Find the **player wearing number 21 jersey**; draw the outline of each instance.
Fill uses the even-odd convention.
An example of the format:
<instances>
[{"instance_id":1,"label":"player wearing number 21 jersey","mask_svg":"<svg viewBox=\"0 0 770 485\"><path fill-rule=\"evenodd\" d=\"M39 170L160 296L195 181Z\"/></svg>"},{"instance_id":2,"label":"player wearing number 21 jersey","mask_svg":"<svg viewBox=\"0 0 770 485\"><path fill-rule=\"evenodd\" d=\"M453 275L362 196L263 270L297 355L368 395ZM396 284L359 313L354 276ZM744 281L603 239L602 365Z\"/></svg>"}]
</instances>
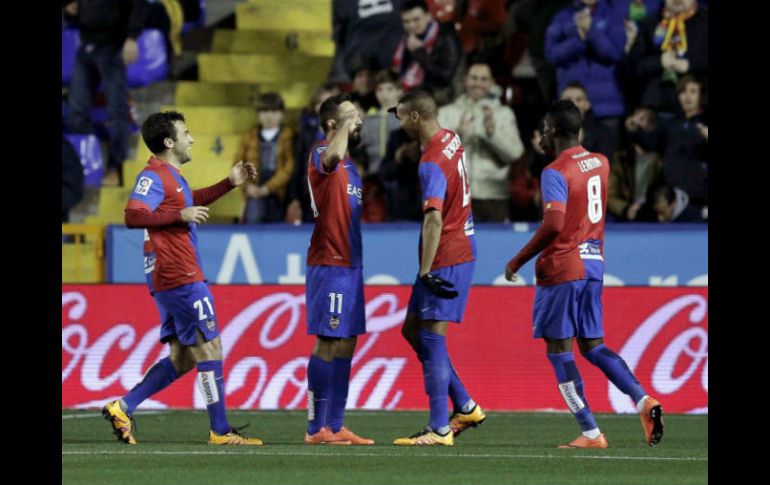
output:
<instances>
[{"instance_id":1,"label":"player wearing number 21 jersey","mask_svg":"<svg viewBox=\"0 0 770 485\"><path fill-rule=\"evenodd\" d=\"M529 243L506 265L506 279L516 282L518 269L534 256L542 251L535 265L537 283L533 313L534 337L545 339L547 356L554 369L560 391L567 405L578 421L583 434L559 448L607 448L608 444L604 434L600 432L584 394L582 378L577 368L572 351L572 342L576 337L580 352L589 362L598 367L617 388L630 397L640 413L646 444L653 446L660 442L663 432L662 408L659 402L648 396L623 359L604 345L601 295L604 270L604 236L608 178L610 169L607 158L600 154L586 151L578 142L583 117L572 101L564 100L552 104L545 116L541 148L551 155L558 154L553 162L544 168L541 178L541 185L544 220Z\"/></svg>"}]
</instances>

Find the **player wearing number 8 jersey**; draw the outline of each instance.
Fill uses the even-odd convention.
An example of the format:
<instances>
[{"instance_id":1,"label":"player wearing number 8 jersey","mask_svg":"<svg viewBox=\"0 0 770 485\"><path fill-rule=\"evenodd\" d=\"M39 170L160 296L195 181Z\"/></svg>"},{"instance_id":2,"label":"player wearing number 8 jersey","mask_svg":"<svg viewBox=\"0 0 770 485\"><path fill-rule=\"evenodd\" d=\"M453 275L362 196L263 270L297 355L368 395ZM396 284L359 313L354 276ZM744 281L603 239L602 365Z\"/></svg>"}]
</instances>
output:
<instances>
[{"instance_id":1,"label":"player wearing number 8 jersey","mask_svg":"<svg viewBox=\"0 0 770 485\"><path fill-rule=\"evenodd\" d=\"M545 117L541 146L550 156L559 155L542 171L541 186L544 220L531 240L506 266L506 279L516 281L519 268L542 250L535 267L537 282L533 314L534 338L545 339L547 356L554 369L562 396L579 423L582 435L559 448L605 448L609 445L597 425L584 395L582 379L575 363L572 348L573 338L577 338L579 350L588 361L600 368L616 387L633 399L640 413L646 443L652 447L661 440L663 432L662 408L659 402L647 395L622 358L604 345L601 296L604 267L604 233L609 163L603 155L586 151L579 143L582 118L578 109L571 101L564 100L552 103Z\"/></svg>"},{"instance_id":2,"label":"player wearing number 8 jersey","mask_svg":"<svg viewBox=\"0 0 770 485\"><path fill-rule=\"evenodd\" d=\"M463 146L458 134L440 127L436 118L436 105L432 97L425 92L413 91L404 96L391 112L395 113L402 127L410 137L419 139L424 150L418 167L424 217L420 241L419 252L420 270L413 287L402 332L405 338L414 349L423 366L425 389L430 401L430 417L428 426L410 437L396 439L393 444L406 446L423 445L453 445L455 436L470 427L475 427L487 418L482 410L469 396L451 363L446 346L446 333L449 322L461 322L470 289L476 255L476 248L470 194ZM447 410L448 397L452 400L455 412L450 419Z\"/></svg>"}]
</instances>

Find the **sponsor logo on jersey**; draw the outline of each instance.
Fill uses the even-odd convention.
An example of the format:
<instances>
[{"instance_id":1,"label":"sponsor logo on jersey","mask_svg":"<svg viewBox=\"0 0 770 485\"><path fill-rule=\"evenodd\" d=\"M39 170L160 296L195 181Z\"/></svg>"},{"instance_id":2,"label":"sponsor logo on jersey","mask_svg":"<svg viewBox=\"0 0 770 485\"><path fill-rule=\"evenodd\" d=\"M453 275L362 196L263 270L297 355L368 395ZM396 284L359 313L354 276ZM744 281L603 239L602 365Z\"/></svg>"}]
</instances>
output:
<instances>
[{"instance_id":1,"label":"sponsor logo on jersey","mask_svg":"<svg viewBox=\"0 0 770 485\"><path fill-rule=\"evenodd\" d=\"M347 194L349 195L353 195L357 198L359 205L362 204L362 188L353 186L352 184L347 184Z\"/></svg>"}]
</instances>

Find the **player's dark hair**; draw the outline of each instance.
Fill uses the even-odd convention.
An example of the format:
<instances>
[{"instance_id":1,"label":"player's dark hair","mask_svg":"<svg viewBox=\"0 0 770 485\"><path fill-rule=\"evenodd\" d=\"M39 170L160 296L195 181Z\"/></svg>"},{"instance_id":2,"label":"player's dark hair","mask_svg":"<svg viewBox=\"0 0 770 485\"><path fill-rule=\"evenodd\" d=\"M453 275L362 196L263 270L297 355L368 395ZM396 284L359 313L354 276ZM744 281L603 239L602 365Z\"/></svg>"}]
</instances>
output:
<instances>
[{"instance_id":1,"label":"player's dark hair","mask_svg":"<svg viewBox=\"0 0 770 485\"><path fill-rule=\"evenodd\" d=\"M347 93L342 93L328 98L320 105L319 114L320 123L324 133L328 133L328 120L335 120L338 114L339 108L341 104L347 101L351 101L351 96Z\"/></svg>"},{"instance_id":2,"label":"player's dark hair","mask_svg":"<svg viewBox=\"0 0 770 485\"><path fill-rule=\"evenodd\" d=\"M435 100L427 91L419 90L414 90L407 93L399 99L399 104L403 105L409 112L416 111L424 118L429 119L435 119L437 114L437 109Z\"/></svg>"},{"instance_id":3,"label":"player's dark hair","mask_svg":"<svg viewBox=\"0 0 770 485\"><path fill-rule=\"evenodd\" d=\"M163 152L168 148L164 145L164 141L167 137L177 142L176 135L176 130L174 124L177 121L185 122L184 114L174 111L167 111L150 115L145 121L142 126L142 139L152 154L158 154Z\"/></svg>"},{"instance_id":4,"label":"player's dark hair","mask_svg":"<svg viewBox=\"0 0 770 485\"><path fill-rule=\"evenodd\" d=\"M566 100L559 100L551 103L546 113L550 120L550 124L555 130L555 136L561 138L577 138L582 125L582 116L578 108L572 101Z\"/></svg>"},{"instance_id":5,"label":"player's dark hair","mask_svg":"<svg viewBox=\"0 0 770 485\"><path fill-rule=\"evenodd\" d=\"M406 0L402 5L401 12L405 12L411 10L415 8L420 8L426 12L430 12L429 6L425 0Z\"/></svg>"}]
</instances>

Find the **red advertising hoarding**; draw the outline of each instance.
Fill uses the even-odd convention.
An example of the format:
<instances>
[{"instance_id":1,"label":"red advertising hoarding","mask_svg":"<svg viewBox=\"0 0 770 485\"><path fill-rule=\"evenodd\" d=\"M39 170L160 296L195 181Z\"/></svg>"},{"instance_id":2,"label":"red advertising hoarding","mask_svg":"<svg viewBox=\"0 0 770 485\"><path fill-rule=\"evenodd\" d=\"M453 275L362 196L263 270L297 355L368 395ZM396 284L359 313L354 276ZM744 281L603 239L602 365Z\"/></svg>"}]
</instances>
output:
<instances>
[{"instance_id":1,"label":"red advertising hoarding","mask_svg":"<svg viewBox=\"0 0 770 485\"><path fill-rule=\"evenodd\" d=\"M603 289L605 343L624 358L647 392L662 402L668 413L708 413L708 288L614 287ZM212 285L217 319L222 337L227 407L233 409L300 409L306 406L306 366L315 339L305 331L304 286L220 286ZM154 362L168 354L167 346L159 344L158 310L144 285L62 285L62 408L100 407L106 401L124 395ZM447 339L452 362L472 397L487 410L566 410L541 340L532 340L532 287L472 287L463 324L450 326ZM408 286L366 286L367 334L360 337L353 364L348 407L360 409L427 409L421 366L400 333L410 292ZM584 380L587 399L595 412L637 412L633 402L606 380L599 370L578 355L577 362ZM192 371L145 403L139 409L204 408Z\"/></svg>"}]
</instances>

